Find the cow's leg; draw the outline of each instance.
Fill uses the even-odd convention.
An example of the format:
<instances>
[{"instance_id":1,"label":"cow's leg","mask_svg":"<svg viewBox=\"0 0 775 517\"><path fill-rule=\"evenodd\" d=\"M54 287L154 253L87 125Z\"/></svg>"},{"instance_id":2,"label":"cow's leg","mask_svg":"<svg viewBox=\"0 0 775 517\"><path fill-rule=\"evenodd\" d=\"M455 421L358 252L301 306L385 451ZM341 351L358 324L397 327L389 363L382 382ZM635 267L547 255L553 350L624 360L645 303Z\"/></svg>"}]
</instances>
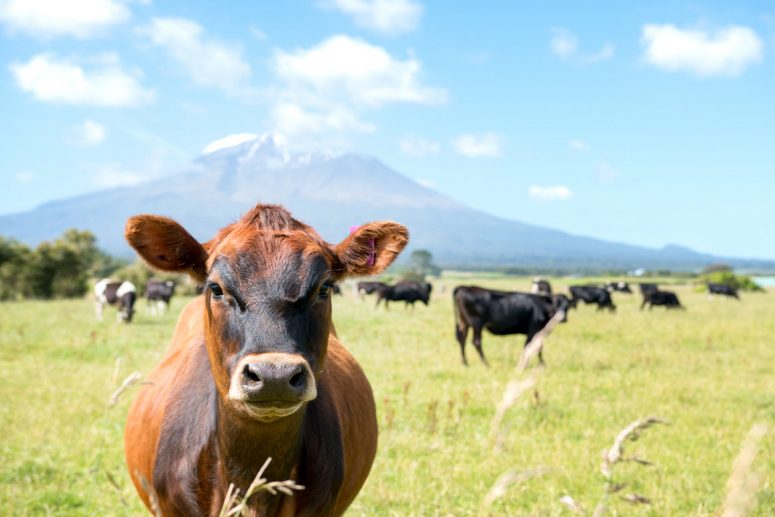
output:
<instances>
[{"instance_id":1,"label":"cow's leg","mask_svg":"<svg viewBox=\"0 0 775 517\"><path fill-rule=\"evenodd\" d=\"M647 298L646 300L645 297L640 307L641 312L644 308L647 302Z\"/></svg>"},{"instance_id":2,"label":"cow's leg","mask_svg":"<svg viewBox=\"0 0 775 517\"><path fill-rule=\"evenodd\" d=\"M527 347L538 333L542 330L540 329L533 329L528 332L526 338L524 348L528 348ZM542 366L545 364L542 353L543 351L543 345L538 354L539 362Z\"/></svg>"},{"instance_id":3,"label":"cow's leg","mask_svg":"<svg viewBox=\"0 0 775 517\"><path fill-rule=\"evenodd\" d=\"M473 329L473 343L481 359L485 366L489 367L489 364L486 359L484 355L481 342L482 328L481 324L474 324Z\"/></svg>"},{"instance_id":4,"label":"cow's leg","mask_svg":"<svg viewBox=\"0 0 775 517\"><path fill-rule=\"evenodd\" d=\"M469 325L464 322L459 322L456 324L455 331L457 340L460 346L461 352L462 361L465 366L469 366L467 360L465 353L465 346L468 335L469 329Z\"/></svg>"},{"instance_id":5,"label":"cow's leg","mask_svg":"<svg viewBox=\"0 0 775 517\"><path fill-rule=\"evenodd\" d=\"M103 317L103 306L102 302L98 300L98 301L95 302L95 312L97 321L102 321Z\"/></svg>"}]
</instances>

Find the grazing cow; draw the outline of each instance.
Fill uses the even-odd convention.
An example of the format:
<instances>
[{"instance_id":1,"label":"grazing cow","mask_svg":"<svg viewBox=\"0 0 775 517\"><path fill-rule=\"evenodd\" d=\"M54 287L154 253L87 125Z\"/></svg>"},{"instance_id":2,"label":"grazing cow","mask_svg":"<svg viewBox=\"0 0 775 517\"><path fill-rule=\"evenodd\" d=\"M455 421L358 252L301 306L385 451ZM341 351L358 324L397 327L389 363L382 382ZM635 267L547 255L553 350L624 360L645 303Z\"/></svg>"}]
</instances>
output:
<instances>
[{"instance_id":1,"label":"grazing cow","mask_svg":"<svg viewBox=\"0 0 775 517\"><path fill-rule=\"evenodd\" d=\"M165 281L151 279L146 284L146 293L147 306L152 314L162 314L168 309L171 298L174 294L176 285L174 281L169 280Z\"/></svg>"},{"instance_id":2,"label":"grazing cow","mask_svg":"<svg viewBox=\"0 0 775 517\"><path fill-rule=\"evenodd\" d=\"M596 304L598 311L607 308L612 312L616 310L616 307L613 303L610 293L607 289L595 286L586 286L574 286L570 287L572 305L574 308L580 299L587 304Z\"/></svg>"},{"instance_id":3,"label":"grazing cow","mask_svg":"<svg viewBox=\"0 0 775 517\"><path fill-rule=\"evenodd\" d=\"M334 283L331 287L332 291L333 294L342 296L343 295L342 290L338 283Z\"/></svg>"},{"instance_id":4,"label":"grazing cow","mask_svg":"<svg viewBox=\"0 0 775 517\"><path fill-rule=\"evenodd\" d=\"M654 283L638 283L641 294L645 297L649 292L658 291L659 289L658 284Z\"/></svg>"},{"instance_id":5,"label":"grazing cow","mask_svg":"<svg viewBox=\"0 0 775 517\"><path fill-rule=\"evenodd\" d=\"M95 286L94 290L96 302L96 317L98 321L102 321L103 310L105 305L113 305L118 308L117 321L121 321L127 323L131 323L134 313L134 306L136 299L136 288L134 284L128 281L120 282L113 282L108 279L101 279Z\"/></svg>"},{"instance_id":6,"label":"grazing cow","mask_svg":"<svg viewBox=\"0 0 775 517\"><path fill-rule=\"evenodd\" d=\"M376 306L379 306L380 302L384 300L385 309L388 309L389 301L405 301L405 307L411 305L412 309L414 308L414 303L418 301L422 302L427 306L429 302L432 289L431 283L421 283L410 281L404 281L391 286L387 286L377 291L377 301Z\"/></svg>"},{"instance_id":7,"label":"grazing cow","mask_svg":"<svg viewBox=\"0 0 775 517\"><path fill-rule=\"evenodd\" d=\"M379 291L388 286L382 282L367 281L357 282L357 292L362 299L365 295L369 295Z\"/></svg>"},{"instance_id":8,"label":"grazing cow","mask_svg":"<svg viewBox=\"0 0 775 517\"><path fill-rule=\"evenodd\" d=\"M525 347L542 328L543 329L552 317L559 311L563 312L562 322L567 321L567 311L570 303L567 297L563 295L549 297L527 293L497 291L474 286L457 286L453 292L453 300L455 315L455 335L460 346L463 365L468 365L465 349L469 328L473 327L473 343L483 363L489 366L483 352L481 341L482 329L487 329L494 335L526 334ZM539 352L539 361L543 364L542 352Z\"/></svg>"},{"instance_id":9,"label":"grazing cow","mask_svg":"<svg viewBox=\"0 0 775 517\"><path fill-rule=\"evenodd\" d=\"M604 288L610 292L619 292L632 294L632 291L628 283L620 281L618 282L605 282Z\"/></svg>"},{"instance_id":10,"label":"grazing cow","mask_svg":"<svg viewBox=\"0 0 775 517\"><path fill-rule=\"evenodd\" d=\"M273 458L262 476L271 481L292 479L306 488L293 496L263 491L249 499L249 515L341 515L354 499L366 479L376 453L377 425L375 406L370 384L353 356L337 339L332 324L331 284L346 277L379 274L394 260L408 242L407 228L392 222L365 223L336 246L326 243L315 230L293 218L283 207L258 204L238 221L220 230L213 239L200 245L180 224L163 216L141 215L130 218L125 229L128 242L151 266L164 271L185 272L207 288L182 310L167 354L149 376L130 409L125 430L125 452L131 479L147 507L152 510L151 488L160 513L166 516L218 516L230 483L243 495L268 457Z\"/></svg>"},{"instance_id":11,"label":"grazing cow","mask_svg":"<svg viewBox=\"0 0 775 517\"><path fill-rule=\"evenodd\" d=\"M739 300L740 299L736 288L725 284L706 282L709 295L721 295L725 296L732 297Z\"/></svg>"},{"instance_id":12,"label":"grazing cow","mask_svg":"<svg viewBox=\"0 0 775 517\"><path fill-rule=\"evenodd\" d=\"M642 310L648 303L650 311L655 306L664 306L668 309L685 309L680 303L676 294L670 291L655 290L657 291L651 291L645 294L640 309Z\"/></svg>"},{"instance_id":13,"label":"grazing cow","mask_svg":"<svg viewBox=\"0 0 775 517\"><path fill-rule=\"evenodd\" d=\"M550 283L546 280L537 277L533 279L531 289L531 293L535 294L539 294L548 296L552 296L552 291Z\"/></svg>"}]
</instances>

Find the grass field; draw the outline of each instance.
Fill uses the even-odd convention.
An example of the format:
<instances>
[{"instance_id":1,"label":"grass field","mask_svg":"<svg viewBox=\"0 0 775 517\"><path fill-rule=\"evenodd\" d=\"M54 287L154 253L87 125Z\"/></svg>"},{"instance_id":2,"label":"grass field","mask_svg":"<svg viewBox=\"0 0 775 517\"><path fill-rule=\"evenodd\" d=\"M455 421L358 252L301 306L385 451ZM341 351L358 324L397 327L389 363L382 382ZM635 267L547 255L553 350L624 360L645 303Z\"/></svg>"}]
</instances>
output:
<instances>
[{"instance_id":1,"label":"grass field","mask_svg":"<svg viewBox=\"0 0 775 517\"><path fill-rule=\"evenodd\" d=\"M494 515L571 515L559 498L569 494L590 513L604 492L604 479L600 471L601 453L627 424L642 416L657 415L671 422L648 430L626 450L654 463L649 467L627 462L616 467L615 482L627 483L621 494L635 492L651 499L652 506L635 506L614 496L608 510L618 515L717 515L733 461L750 427L758 421L770 425L753 466L763 479L753 515L775 515L775 295L743 294L743 301L710 300L688 287L675 288L688 311L638 311L640 295L614 294L617 314L601 313L583 305L548 338L544 355L549 366L540 374L536 390L524 395L506 415L503 448L494 455L488 441L490 422L523 345L523 336L499 337L485 334L483 344L492 368L484 369L469 344L470 368L463 368L454 335L450 288L462 282L524 291L530 280L517 278L447 276L445 294L437 282L431 306L408 311L399 305L375 311L372 298L363 303L348 292L334 300L334 318L340 336L365 368L377 396L381 442L371 476L350 510L351 515L477 515L483 498L499 475L510 469L547 468L543 474L512 486L489 510ZM169 315L155 319L140 312L130 327L114 323L112 310L101 324L94 321L92 302L81 300L0 304L0 457L0 515L137 515L145 512L126 474L123 458L123 422L135 389L130 389L113 408L107 405L111 393L131 371L149 372L167 346L177 314L186 300L177 298Z\"/></svg>"}]
</instances>

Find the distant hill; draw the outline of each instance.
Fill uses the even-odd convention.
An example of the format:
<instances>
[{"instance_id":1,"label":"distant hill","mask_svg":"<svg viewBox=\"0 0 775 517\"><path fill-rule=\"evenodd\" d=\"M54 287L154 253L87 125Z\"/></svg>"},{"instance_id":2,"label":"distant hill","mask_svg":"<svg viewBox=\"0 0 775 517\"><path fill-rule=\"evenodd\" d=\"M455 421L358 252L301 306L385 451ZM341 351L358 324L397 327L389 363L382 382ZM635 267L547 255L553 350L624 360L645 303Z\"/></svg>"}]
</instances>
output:
<instances>
[{"instance_id":1,"label":"distant hill","mask_svg":"<svg viewBox=\"0 0 775 517\"><path fill-rule=\"evenodd\" d=\"M180 173L138 185L107 190L47 203L27 212L0 217L0 234L17 238L31 245L56 237L72 226L95 232L102 248L117 256L134 256L122 238L126 217L139 213L157 213L176 218L199 239L206 240L216 231L258 202L284 204L298 218L312 225L329 241L337 242L347 235L350 226L377 219L392 219L408 225L411 235L411 247L429 249L438 263L449 266L483 267L636 268L688 270L724 260L738 267L775 269L775 262L714 257L673 245L658 249L623 244L569 234L561 231L504 219L473 209L419 184L391 169L375 158L353 154L334 156L317 153L290 153L279 135L269 134L251 138L227 138L211 146Z\"/></svg>"}]
</instances>

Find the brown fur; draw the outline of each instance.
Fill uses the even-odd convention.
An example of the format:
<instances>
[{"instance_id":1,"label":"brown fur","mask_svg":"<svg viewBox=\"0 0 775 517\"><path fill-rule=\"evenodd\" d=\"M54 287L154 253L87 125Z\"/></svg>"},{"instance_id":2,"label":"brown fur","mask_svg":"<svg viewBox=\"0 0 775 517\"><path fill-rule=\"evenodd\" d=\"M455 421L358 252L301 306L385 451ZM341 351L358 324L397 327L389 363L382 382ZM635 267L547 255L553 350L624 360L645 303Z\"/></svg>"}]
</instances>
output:
<instances>
[{"instance_id":1,"label":"brown fur","mask_svg":"<svg viewBox=\"0 0 775 517\"><path fill-rule=\"evenodd\" d=\"M217 260L229 259L229 306L220 298L215 302L207 291L184 307L177 324L170 348L139 393L130 410L125 431L126 458L132 479L146 506L151 507L150 495L143 489L143 479L149 481L164 516L217 515L230 481L244 492L267 457L273 458L264 476L271 480L294 479L306 488L294 497L259 494L250 500L254 515L341 515L351 503L367 478L376 452L377 434L376 410L369 382L356 361L337 339L331 323L330 299L306 302L305 317L297 316L297 299L312 288L323 263L334 281L347 275L374 274L386 268L407 243L407 230L396 223L369 223L335 247L328 245L309 227L293 219L283 208L260 204L237 222L223 229L210 241L202 246L174 221L156 216L134 216L127 224L127 239L151 265L167 270L185 271L199 281L224 280L211 268ZM301 350L315 372L317 397L292 415L267 423L255 421L236 410L226 396L230 381L229 368L252 342L240 342L240 336L255 341L309 340L308 349ZM262 311L273 310L287 325L272 333L271 323L253 328ZM373 238L377 256L372 267L367 264ZM240 326L234 314L251 314L256 313ZM313 346L316 339L322 339L322 346Z\"/></svg>"}]
</instances>

